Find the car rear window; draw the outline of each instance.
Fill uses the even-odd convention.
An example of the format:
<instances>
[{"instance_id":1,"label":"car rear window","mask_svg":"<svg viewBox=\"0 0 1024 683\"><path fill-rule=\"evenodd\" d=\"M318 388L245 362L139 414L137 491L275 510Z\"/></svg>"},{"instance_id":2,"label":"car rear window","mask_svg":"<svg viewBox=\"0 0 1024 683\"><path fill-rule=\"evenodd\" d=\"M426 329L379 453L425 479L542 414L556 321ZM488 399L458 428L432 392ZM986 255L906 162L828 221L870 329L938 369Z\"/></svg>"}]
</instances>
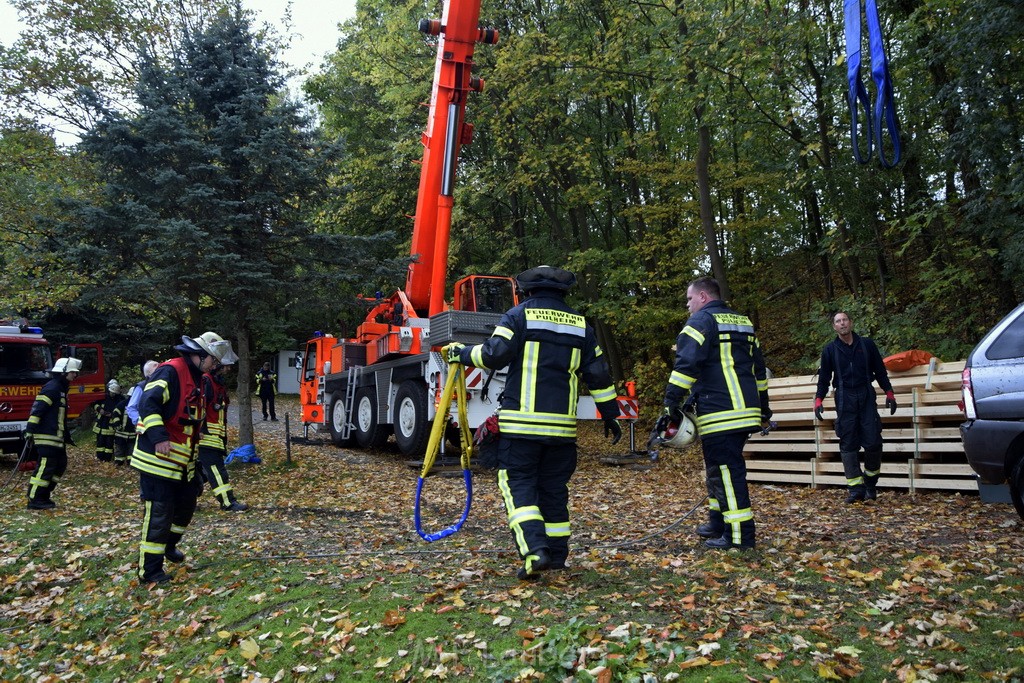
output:
<instances>
[{"instance_id":1,"label":"car rear window","mask_svg":"<svg viewBox=\"0 0 1024 683\"><path fill-rule=\"evenodd\" d=\"M1006 327L985 353L987 360L999 360L1024 357L1024 310L1008 327Z\"/></svg>"}]
</instances>

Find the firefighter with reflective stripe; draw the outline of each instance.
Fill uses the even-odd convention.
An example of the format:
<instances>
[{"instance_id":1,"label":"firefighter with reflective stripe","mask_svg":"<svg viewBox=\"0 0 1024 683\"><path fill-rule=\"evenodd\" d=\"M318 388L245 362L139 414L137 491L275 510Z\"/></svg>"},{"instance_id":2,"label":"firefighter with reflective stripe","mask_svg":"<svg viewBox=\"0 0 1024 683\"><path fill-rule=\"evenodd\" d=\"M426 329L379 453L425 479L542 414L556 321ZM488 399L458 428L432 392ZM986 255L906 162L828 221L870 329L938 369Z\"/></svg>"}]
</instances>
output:
<instances>
[{"instance_id":1,"label":"firefighter with reflective stripe","mask_svg":"<svg viewBox=\"0 0 1024 683\"><path fill-rule=\"evenodd\" d=\"M271 369L269 362L265 362L260 370L256 372L255 382L262 405L263 421L268 420L268 414L271 421L277 421L275 409L275 398L277 391L276 387L277 383L277 375Z\"/></svg>"},{"instance_id":2,"label":"firefighter with reflective stripe","mask_svg":"<svg viewBox=\"0 0 1024 683\"><path fill-rule=\"evenodd\" d=\"M538 571L565 568L571 530L568 503L568 482L577 465L576 412L579 395L579 374L588 386L605 423L605 432L617 442L622 433L616 419L620 412L608 368L592 329L586 323L584 317L564 302L565 293L577 280L573 273L546 265L520 273L516 281L528 299L504 314L491 337L483 344L469 347L456 343L448 346L448 361L494 370L508 366L508 375L499 410L498 483L506 508L510 529L524 563L517 576L523 580L536 580Z\"/></svg>"},{"instance_id":3,"label":"firefighter with reflective stripe","mask_svg":"<svg viewBox=\"0 0 1024 683\"><path fill-rule=\"evenodd\" d=\"M114 427L114 450L113 457L115 466L119 467L126 464L134 439L135 425L130 419L127 413L128 395L121 394L112 414L111 423Z\"/></svg>"},{"instance_id":4,"label":"firefighter with reflective stripe","mask_svg":"<svg viewBox=\"0 0 1024 683\"><path fill-rule=\"evenodd\" d=\"M229 364L225 363L214 371L205 373L202 378L202 389L206 406L206 423L199 442L199 458L204 479L208 482L214 495L218 499L221 509L227 511L244 511L248 509L247 505L237 500L229 479L225 462L227 438L227 410L229 399L224 377Z\"/></svg>"},{"instance_id":5,"label":"firefighter with reflective stripe","mask_svg":"<svg viewBox=\"0 0 1024 683\"><path fill-rule=\"evenodd\" d=\"M37 469L29 481L27 509L51 509L57 506L51 499L52 493L67 468L66 444L71 442L70 433L67 426L67 393L70 385L78 376L82 367L82 360L74 358L59 358L51 370L51 379L42 387L31 408L26 428L26 439L31 440L36 452L38 464Z\"/></svg>"},{"instance_id":6,"label":"firefighter with reflective stripe","mask_svg":"<svg viewBox=\"0 0 1024 683\"><path fill-rule=\"evenodd\" d=\"M897 402L880 352L872 339L854 334L849 314L839 311L833 317L833 328L837 334L836 338L823 348L814 405L815 416L819 420L823 419L823 401L831 381L833 387L837 416L834 424L836 433L840 440L840 453L847 482L847 504L876 499L883 447L881 419L878 412L872 382L876 382L886 395L885 405L893 415L897 408ZM863 447L864 469L860 465L858 453Z\"/></svg>"},{"instance_id":7,"label":"firefighter with reflective stripe","mask_svg":"<svg viewBox=\"0 0 1024 683\"><path fill-rule=\"evenodd\" d=\"M675 363L665 393L665 413L658 423L666 425L680 417L681 404L692 396L705 461L709 499L709 520L696 529L707 547L715 549L752 548L755 544L755 526L749 496L742 450L749 435L759 429L772 416L768 400L766 370L754 328L749 318L727 307L722 301L719 283L709 276L692 281L687 290L687 303L691 316L677 338Z\"/></svg>"},{"instance_id":8,"label":"firefighter with reflective stripe","mask_svg":"<svg viewBox=\"0 0 1024 683\"><path fill-rule=\"evenodd\" d=\"M113 420L114 412L121 397L119 384L114 378L107 383L104 400L94 405L95 419L92 430L95 435L96 449L96 456L98 460L105 462L113 461L116 425Z\"/></svg>"},{"instance_id":9,"label":"firefighter with reflective stripe","mask_svg":"<svg viewBox=\"0 0 1024 683\"><path fill-rule=\"evenodd\" d=\"M186 555L176 547L192 518L202 486L197 467L197 447L205 415L205 405L200 386L203 373L213 370L219 364L238 360L228 342L210 331L197 338L182 337L182 343L174 348L182 355L158 366L149 379L140 398L136 443L129 464L140 473L140 496L144 503L144 511L137 576L145 583L162 583L172 578L162 570L164 558L172 562L182 562Z\"/></svg>"}]
</instances>

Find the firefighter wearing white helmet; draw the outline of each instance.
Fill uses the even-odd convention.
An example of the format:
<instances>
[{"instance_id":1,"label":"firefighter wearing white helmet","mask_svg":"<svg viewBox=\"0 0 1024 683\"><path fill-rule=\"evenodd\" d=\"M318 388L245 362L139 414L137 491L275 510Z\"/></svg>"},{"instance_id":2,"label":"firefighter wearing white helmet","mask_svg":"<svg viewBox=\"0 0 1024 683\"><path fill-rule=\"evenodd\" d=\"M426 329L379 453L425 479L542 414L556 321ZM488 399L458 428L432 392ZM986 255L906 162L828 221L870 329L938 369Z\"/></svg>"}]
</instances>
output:
<instances>
[{"instance_id":1,"label":"firefighter wearing white helmet","mask_svg":"<svg viewBox=\"0 0 1024 683\"><path fill-rule=\"evenodd\" d=\"M77 379L82 367L82 360L75 358L59 358L51 370L51 380L42 387L32 406L26 429L26 438L33 442L39 466L29 481L27 508L43 510L56 507L51 496L67 468L66 443L71 441L67 423L67 394L71 382Z\"/></svg>"},{"instance_id":2,"label":"firefighter wearing white helmet","mask_svg":"<svg viewBox=\"0 0 1024 683\"><path fill-rule=\"evenodd\" d=\"M660 432L684 415L681 403L695 397L695 415L705 461L709 504L709 520L697 528L698 535L706 539L705 546L712 549L753 548L755 544L755 526L746 478L746 468L742 453L746 439L771 417L768 401L766 370L754 328L749 318L727 307L722 300L718 282L709 276L692 281L687 290L687 305L691 315L676 339L676 358L664 397L665 413L654 428Z\"/></svg>"},{"instance_id":3,"label":"firefighter wearing white helmet","mask_svg":"<svg viewBox=\"0 0 1024 683\"><path fill-rule=\"evenodd\" d=\"M95 435L96 451L96 458L103 462L111 462L114 458L114 446L116 427L116 423L114 419L117 406L121 398L120 393L120 386L116 379L110 379L107 384L104 399L94 404L95 417L92 430Z\"/></svg>"},{"instance_id":4,"label":"firefighter wearing white helmet","mask_svg":"<svg viewBox=\"0 0 1024 683\"><path fill-rule=\"evenodd\" d=\"M193 516L202 486L198 465L197 451L206 411L205 402L200 388L203 373L212 371L223 362L236 359L229 342L211 331L194 338L183 336L180 344L173 348L182 355L158 366L147 381L139 401L136 445L130 459L131 466L140 472L140 496L145 505L137 575L144 583L163 583L171 578L163 569L164 560L181 563L186 555L176 547Z\"/></svg>"}]
</instances>

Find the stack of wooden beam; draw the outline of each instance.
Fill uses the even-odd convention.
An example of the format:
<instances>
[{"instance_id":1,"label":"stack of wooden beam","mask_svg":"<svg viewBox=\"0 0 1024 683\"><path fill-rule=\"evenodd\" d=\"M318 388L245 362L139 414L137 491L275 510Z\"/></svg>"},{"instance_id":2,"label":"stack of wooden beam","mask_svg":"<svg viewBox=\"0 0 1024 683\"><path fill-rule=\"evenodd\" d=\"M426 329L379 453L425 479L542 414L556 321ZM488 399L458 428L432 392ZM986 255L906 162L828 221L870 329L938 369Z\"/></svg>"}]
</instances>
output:
<instances>
[{"instance_id":1,"label":"stack of wooden beam","mask_svg":"<svg viewBox=\"0 0 1024 683\"><path fill-rule=\"evenodd\" d=\"M930 489L977 491L976 480L964 454L958 428L964 417L958 405L964 361L943 363L933 358L929 365L916 367L908 371L888 373L899 405L893 416L884 405L884 393L878 392L879 413L882 417L884 445L880 486L907 490ZM846 486L839 454L839 442L834 430L835 409L831 394L824 401L824 420L815 420L813 408L817 375L774 378L769 380L769 394L777 428L765 436L755 434L748 441L744 452L750 481L805 484L815 487L826 485Z\"/></svg>"}]
</instances>

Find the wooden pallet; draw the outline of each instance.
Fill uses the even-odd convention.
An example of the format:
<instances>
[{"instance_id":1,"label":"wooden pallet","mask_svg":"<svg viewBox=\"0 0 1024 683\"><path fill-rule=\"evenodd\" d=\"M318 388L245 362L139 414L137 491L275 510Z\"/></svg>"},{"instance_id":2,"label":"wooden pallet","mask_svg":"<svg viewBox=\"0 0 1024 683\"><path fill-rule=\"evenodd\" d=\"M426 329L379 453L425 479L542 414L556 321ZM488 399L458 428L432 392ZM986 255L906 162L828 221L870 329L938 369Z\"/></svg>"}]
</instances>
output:
<instances>
[{"instance_id":1,"label":"wooden pallet","mask_svg":"<svg viewBox=\"0 0 1024 683\"><path fill-rule=\"evenodd\" d=\"M881 486L901 488L913 491L917 489L977 490L976 479L964 456L959 430L964 415L958 406L964 361L944 363L934 359L929 365L889 374L899 405L893 416L884 405L884 393L878 396L879 412L882 418L884 443ZM769 394L777 428L766 436L754 435L748 441L744 450L750 481L845 486L845 478L839 458L839 441L834 432L835 406L830 397L825 400L825 420L816 420L813 407L818 377L806 375L769 379Z\"/></svg>"}]
</instances>

